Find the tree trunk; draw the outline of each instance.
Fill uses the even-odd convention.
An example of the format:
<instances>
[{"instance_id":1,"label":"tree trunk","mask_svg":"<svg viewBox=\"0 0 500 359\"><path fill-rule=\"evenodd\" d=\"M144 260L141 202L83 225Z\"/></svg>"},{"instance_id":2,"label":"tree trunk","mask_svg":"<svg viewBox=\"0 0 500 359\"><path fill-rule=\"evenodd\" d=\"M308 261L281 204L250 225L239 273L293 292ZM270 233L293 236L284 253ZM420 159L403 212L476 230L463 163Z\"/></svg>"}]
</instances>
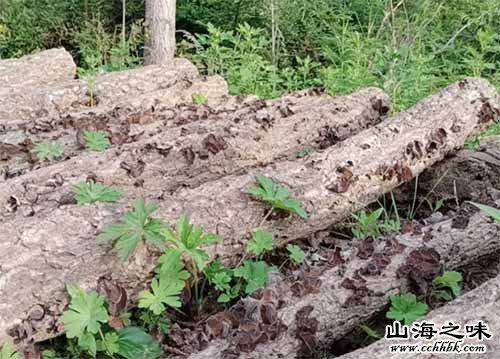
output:
<instances>
[{"instance_id":1,"label":"tree trunk","mask_svg":"<svg viewBox=\"0 0 500 359\"><path fill-rule=\"evenodd\" d=\"M41 86L53 85L62 82L68 82L76 77L76 66L70 53L61 48L59 49L53 49L44 51L17 59L12 59L0 60L0 79L2 83L0 90L0 108L7 95L16 88L20 88L24 91L31 91L35 88Z\"/></svg>"},{"instance_id":2,"label":"tree trunk","mask_svg":"<svg viewBox=\"0 0 500 359\"><path fill-rule=\"evenodd\" d=\"M255 173L262 173L291 189L291 194L300 201L309 215L307 222L295 217L270 217L261 227L273 233L277 247L306 236L340 221L354 211L362 208L445 157L449 153L461 147L468 136L481 130L492 120L499 105L498 94L485 80L470 78L450 86L395 117L342 142L302 159L284 160L261 167L248 169L247 173L232 175L192 188L180 188L175 193L139 192L142 197L161 200L154 216L174 224L183 213L188 214L195 224L204 226L206 231L220 234L225 240L205 249L213 257L219 255L224 263L233 264L238 261L248 239L248 233L259 226L268 208L261 203L251 199L245 193L255 182ZM95 289L98 279L105 276L129 291L131 297L147 284L146 279L154 266L156 257L151 251L127 263L120 262L114 253L95 243L95 237L105 224L118 221L124 205L139 193L126 190L123 200L118 203L87 206L66 205L67 201L45 201L38 205L36 196L32 199L34 206L32 213L26 213L27 217L1 218L0 257L2 280L0 284L0 340L6 339L5 334L16 323L21 325L13 333L20 332L20 336L43 340L62 331L55 321L67 303L64 284L77 283L88 289ZM41 322L23 321L35 304L42 305L45 311ZM128 165L131 176L141 173L144 162ZM47 186L49 191L63 182L56 176ZM15 212L15 198L8 203ZM106 162L100 165L104 168L114 164Z\"/></svg>"},{"instance_id":3,"label":"tree trunk","mask_svg":"<svg viewBox=\"0 0 500 359\"><path fill-rule=\"evenodd\" d=\"M460 345L463 349L464 344L479 345L486 345L486 353L437 353L432 356L428 354L396 353L389 350L391 345L404 344L433 345L435 340L453 340L453 338L444 336L431 341L426 339L394 340L389 341L382 339L367 347L336 358L347 359L400 359L404 354L404 358L413 359L445 358L450 359L467 358L496 359L500 358L500 342L499 338L500 332L500 276L490 280L479 287L467 293L443 307L435 310L419 321L431 322L435 324L434 328L438 329L452 322L456 325L460 325L459 333L465 333L465 325L476 325L480 320L489 326L488 332L493 335L489 340L480 341L466 337Z\"/></svg>"},{"instance_id":4,"label":"tree trunk","mask_svg":"<svg viewBox=\"0 0 500 359\"><path fill-rule=\"evenodd\" d=\"M473 262L493 252L500 250L500 227L484 214L476 213L464 218L462 212L460 217L452 218L423 228L412 233L374 240L366 239L358 244L358 249L351 248L338 254L344 262L318 275L319 270L291 285L280 280L267 288L266 300L246 299L243 307L247 314L243 316L259 325L265 324L275 328L285 325L275 340L264 340L258 345L258 339L262 340L261 332L253 333L255 341L248 343L248 323L242 323L227 334L227 340L215 338L206 350L190 355L190 359L226 358L231 353L244 352L238 358L307 358L326 349L336 340L340 339L375 315L387 305L390 296L398 293L410 285L409 277L402 274L409 265L413 276L422 276L422 282L430 281L439 273L441 266L451 270ZM265 316L261 318L255 308L265 305L267 313L274 312L271 317L280 319L269 324ZM208 319L206 332L209 336L213 319ZM286 304L280 309L280 301L286 297ZM457 225L456 220L465 221L465 225ZM415 263L415 258L425 258ZM367 252L367 248L374 249Z\"/></svg>"},{"instance_id":5,"label":"tree trunk","mask_svg":"<svg viewBox=\"0 0 500 359\"><path fill-rule=\"evenodd\" d=\"M81 110L87 108L90 102L89 91L89 84L83 80L74 80L43 87L29 88L20 87L8 89L0 103L0 129L5 126L27 123L34 118L39 118L64 112ZM150 66L119 72L106 73L98 75L94 91L96 103L100 105L109 105L114 102L121 102L138 95L170 87L183 80L192 80L198 76L198 71L190 62L184 59L177 59L169 66Z\"/></svg>"},{"instance_id":6,"label":"tree trunk","mask_svg":"<svg viewBox=\"0 0 500 359\"><path fill-rule=\"evenodd\" d=\"M65 145L65 158L84 155L58 164L11 181L8 196L12 195L12 185L28 182L42 185L53 176L55 170L63 178L85 177L89 172L111 184L121 183L124 189L136 192L135 182L141 182L141 188L147 188L150 193L161 191L171 193L181 186L195 187L207 181L240 171L246 167L268 164L281 158L295 158L300 151L309 151L331 145L380 122L388 107L388 97L380 90L373 88L360 91L349 96L334 98L326 96L307 95L302 97L287 96L281 99L266 102L259 100L245 102L235 106L226 104L213 107L189 104L172 107L121 117L114 111L108 116L65 118L60 122L59 129L49 132L41 132L35 136L31 135L34 131L29 128L18 139L18 143L55 141ZM98 129L106 132L114 145L129 143L119 149L111 149L104 153L88 157L83 147L82 130ZM24 152L21 144L11 149L10 159L4 160L9 171L5 177L11 177L34 166L28 153ZM137 173L132 181L122 179L129 177L120 163L134 164L139 161L146 164L142 173ZM60 195L69 189L64 186L59 188L50 195ZM321 134L327 130L330 137L329 143ZM37 162L34 168L38 169L48 162ZM102 166L98 163L114 163L118 165ZM6 134L12 139L15 134ZM38 203L43 203L41 196Z\"/></svg>"},{"instance_id":7,"label":"tree trunk","mask_svg":"<svg viewBox=\"0 0 500 359\"><path fill-rule=\"evenodd\" d=\"M146 0L145 5L145 12L147 39L145 50L145 64L153 64L162 65L171 63L175 55L176 45L175 33L176 29L175 25L176 21L176 0Z\"/></svg>"}]
</instances>

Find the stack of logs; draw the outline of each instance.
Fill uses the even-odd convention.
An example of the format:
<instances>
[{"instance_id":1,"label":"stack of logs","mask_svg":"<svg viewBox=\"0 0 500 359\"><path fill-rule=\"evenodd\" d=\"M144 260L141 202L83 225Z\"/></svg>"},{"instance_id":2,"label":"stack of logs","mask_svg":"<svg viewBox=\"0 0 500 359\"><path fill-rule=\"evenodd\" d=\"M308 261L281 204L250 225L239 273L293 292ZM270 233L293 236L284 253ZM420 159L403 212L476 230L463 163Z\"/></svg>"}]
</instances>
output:
<instances>
[{"instance_id":1,"label":"stack of logs","mask_svg":"<svg viewBox=\"0 0 500 359\"><path fill-rule=\"evenodd\" d=\"M158 255L153 250L123 264L109 248L97 245L94 239L106 224L117 222L135 198L142 197L159 205L154 216L174 224L182 213L209 232L217 233L225 239L205 250L229 266L238 262L248 239L248 229L259 227L266 212L265 207L245 194L259 172L288 187L309 214L306 222L293 216L267 219L261 227L274 235L276 248L313 235L339 222L423 173L420 185L455 198L459 206L454 216L405 234L373 241L369 252L338 255L337 263L317 276L315 289L296 297L294 289L280 281L270 283L260 304L271 309L280 322L277 334L264 340L247 329L230 324L217 335L211 332L210 342L190 358L296 358L326 348L384 307L389 297L408 285L419 257L450 269L466 265L500 249L499 227L483 214L472 211L462 201L471 200L492 204L499 200L500 148L496 140L485 145L481 151L461 150L467 138L484 130L500 112L500 98L495 88L483 79L467 78L427 98L406 111L387 118L390 106L388 96L377 88L367 88L344 97L331 97L318 90L291 93L274 100L230 97L224 80L216 76L203 78L189 61L178 59L169 67L150 66L98 76L95 92L97 107L91 107L87 82L75 79L75 65L65 50L52 50L19 59L0 61L0 117L0 343L13 340L18 344L41 341L57 336L63 330L57 319L68 303L65 283L77 283L89 291L104 281L126 293L132 304L151 276ZM89 179L120 188L125 197L117 203L77 206L70 189L74 184ZM87 130L105 131L112 145L103 153L86 153L81 135ZM60 161L40 162L30 153L35 143L57 142L65 147ZM498 300L499 278L478 289ZM454 305L475 306L482 294L470 293ZM380 348L358 353L351 357L391 357ZM498 308L494 310L475 308L500 319ZM445 308L430 317L448 319ZM207 100L195 103L194 96ZM286 304L275 298L287 298Z\"/></svg>"}]
</instances>

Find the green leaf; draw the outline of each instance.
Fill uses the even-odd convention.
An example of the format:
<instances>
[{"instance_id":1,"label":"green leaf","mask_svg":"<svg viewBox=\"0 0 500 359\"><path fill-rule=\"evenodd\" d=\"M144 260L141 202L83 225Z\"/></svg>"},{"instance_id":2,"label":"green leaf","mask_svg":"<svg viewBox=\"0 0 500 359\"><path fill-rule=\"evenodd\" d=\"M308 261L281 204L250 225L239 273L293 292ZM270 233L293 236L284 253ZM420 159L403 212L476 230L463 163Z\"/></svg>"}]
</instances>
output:
<instances>
[{"instance_id":1,"label":"green leaf","mask_svg":"<svg viewBox=\"0 0 500 359\"><path fill-rule=\"evenodd\" d=\"M31 152L35 154L39 160L43 161L44 160L52 160L57 157L61 156L63 153L63 148L60 144L53 142L55 143L44 143L36 144L32 150Z\"/></svg>"},{"instance_id":2,"label":"green leaf","mask_svg":"<svg viewBox=\"0 0 500 359\"><path fill-rule=\"evenodd\" d=\"M360 328L365 332L368 337L375 339L380 339L380 335L374 330L368 326L366 325L361 325Z\"/></svg>"},{"instance_id":3,"label":"green leaf","mask_svg":"<svg viewBox=\"0 0 500 359\"><path fill-rule=\"evenodd\" d=\"M117 353L118 353L120 348L119 345L119 339L120 341L119 335L115 332L109 332L104 335L104 340L98 342L98 351L105 352L106 352L107 355L112 356Z\"/></svg>"},{"instance_id":4,"label":"green leaf","mask_svg":"<svg viewBox=\"0 0 500 359\"><path fill-rule=\"evenodd\" d=\"M297 215L307 221L307 214L298 201L294 199L289 198L289 191L287 188L277 185L270 179L260 174L256 174L256 179L260 187L252 187L246 192L250 195L266 203L275 209L280 209Z\"/></svg>"},{"instance_id":5,"label":"green leaf","mask_svg":"<svg viewBox=\"0 0 500 359\"><path fill-rule=\"evenodd\" d=\"M208 100L207 96L203 94L199 93L196 93L192 95L192 99L194 104L205 104Z\"/></svg>"},{"instance_id":6,"label":"green leaf","mask_svg":"<svg viewBox=\"0 0 500 359\"><path fill-rule=\"evenodd\" d=\"M494 219L496 222L500 222L500 210L493 207L492 207L485 205L472 202L467 202L473 205Z\"/></svg>"},{"instance_id":7,"label":"green leaf","mask_svg":"<svg viewBox=\"0 0 500 359\"><path fill-rule=\"evenodd\" d=\"M3 345L0 351L0 359L21 359L20 355L17 353L12 345L8 343L7 343Z\"/></svg>"},{"instance_id":8,"label":"green leaf","mask_svg":"<svg viewBox=\"0 0 500 359\"><path fill-rule=\"evenodd\" d=\"M85 131L84 136L85 144L87 151L101 152L107 149L110 144L105 132L101 131Z\"/></svg>"},{"instance_id":9,"label":"green leaf","mask_svg":"<svg viewBox=\"0 0 500 359\"><path fill-rule=\"evenodd\" d=\"M116 241L115 247L116 247L119 257L126 261L135 250L139 242L143 240L154 244L161 248L163 243L161 232L164 226L160 220L151 218L151 214L156 210L155 204L146 204L143 199L134 200L133 207L133 211L127 212L122 218L123 223L109 225L104 228L103 232L97 238L98 241Z\"/></svg>"},{"instance_id":10,"label":"green leaf","mask_svg":"<svg viewBox=\"0 0 500 359\"><path fill-rule=\"evenodd\" d=\"M254 261L247 260L243 262L243 265L235 269L234 270L234 276L237 277L242 278L246 281L245 292L246 294L250 294L260 288L264 287L267 282L270 268L265 262L261 261L256 262Z\"/></svg>"},{"instance_id":11,"label":"green leaf","mask_svg":"<svg viewBox=\"0 0 500 359\"><path fill-rule=\"evenodd\" d=\"M296 152L295 157L298 158L303 158L311 154L311 149L307 148L308 149L304 149L300 151Z\"/></svg>"},{"instance_id":12,"label":"green leaf","mask_svg":"<svg viewBox=\"0 0 500 359\"><path fill-rule=\"evenodd\" d=\"M251 239L247 245L247 251L259 257L263 252L272 250L273 246L273 235L266 231L259 229L253 234Z\"/></svg>"},{"instance_id":13,"label":"green leaf","mask_svg":"<svg viewBox=\"0 0 500 359\"><path fill-rule=\"evenodd\" d=\"M160 278L162 279L153 278L151 285L151 291L142 291L139 295L139 308L143 308L151 310L154 314L159 315L165 311L166 309L165 305L175 308L181 307L181 303L179 297L185 284L178 281L170 281L167 279Z\"/></svg>"},{"instance_id":14,"label":"green leaf","mask_svg":"<svg viewBox=\"0 0 500 359\"><path fill-rule=\"evenodd\" d=\"M421 302L418 302L414 294L403 294L399 295L394 295L390 297L391 302L391 306L389 310L386 314L386 318L396 320L403 321L405 325L410 325L416 320L422 317L426 314L428 308L426 304Z\"/></svg>"},{"instance_id":15,"label":"green leaf","mask_svg":"<svg viewBox=\"0 0 500 359\"><path fill-rule=\"evenodd\" d=\"M69 338L78 338L83 337L86 333L95 334L99 331L102 323L106 323L108 320L108 314L105 305L105 300L95 292L86 293L79 287L75 285L68 285L67 289L71 299L68 310L63 313L61 319L65 329L66 335Z\"/></svg>"},{"instance_id":16,"label":"green leaf","mask_svg":"<svg viewBox=\"0 0 500 359\"><path fill-rule=\"evenodd\" d=\"M287 246L287 251L288 249L290 259L295 263L298 264L302 263L305 257L305 253L304 252L299 246L290 244L288 245Z\"/></svg>"},{"instance_id":17,"label":"green leaf","mask_svg":"<svg viewBox=\"0 0 500 359\"><path fill-rule=\"evenodd\" d=\"M141 328L135 327L128 327L119 330L118 333L119 338L118 345L119 349L117 354L127 359L156 359L162 355L163 353L158 343L148 334L144 332Z\"/></svg>"},{"instance_id":18,"label":"green leaf","mask_svg":"<svg viewBox=\"0 0 500 359\"><path fill-rule=\"evenodd\" d=\"M203 271L205 267L208 256L205 251L201 249L201 247L211 245L222 238L213 234L204 234L202 227L195 227L189 222L189 218L183 214L180 218L175 231L169 228L165 229L163 232L164 239L183 254L184 254L194 261L199 271Z\"/></svg>"},{"instance_id":19,"label":"green leaf","mask_svg":"<svg viewBox=\"0 0 500 359\"><path fill-rule=\"evenodd\" d=\"M77 184L72 187L72 191L75 195L76 200L79 205L95 203L96 202L116 202L121 198L122 194L118 189L111 187L106 186L102 184L91 181L89 182L81 182Z\"/></svg>"},{"instance_id":20,"label":"green leaf","mask_svg":"<svg viewBox=\"0 0 500 359\"><path fill-rule=\"evenodd\" d=\"M230 283L232 279L232 276L225 272L220 272L216 274L215 274L214 278L213 283L216 289L221 292L230 289Z\"/></svg>"},{"instance_id":21,"label":"green leaf","mask_svg":"<svg viewBox=\"0 0 500 359\"><path fill-rule=\"evenodd\" d=\"M204 268L203 272L208 281L212 284L215 284L215 277L218 273L223 272L227 274L227 276L228 276L232 277L233 273L233 270L229 268L223 267L221 263L219 258L217 258Z\"/></svg>"},{"instance_id":22,"label":"green leaf","mask_svg":"<svg viewBox=\"0 0 500 359\"><path fill-rule=\"evenodd\" d=\"M147 332L151 332L158 329L162 334L168 335L170 331L170 321L168 317L163 315L156 315L149 310L145 309L141 309L139 312L138 318L140 324Z\"/></svg>"},{"instance_id":23,"label":"green leaf","mask_svg":"<svg viewBox=\"0 0 500 359\"><path fill-rule=\"evenodd\" d=\"M165 280L169 280L175 282L185 283L185 282L190 276L189 272L184 269L184 264L181 258L181 253L177 250L169 250L161 256L158 260L159 265L156 270L156 272L159 278L165 278Z\"/></svg>"},{"instance_id":24,"label":"green leaf","mask_svg":"<svg viewBox=\"0 0 500 359\"><path fill-rule=\"evenodd\" d=\"M85 333L78 337L78 346L83 350L95 357L97 352L97 343L94 334L88 333L90 332L85 332Z\"/></svg>"},{"instance_id":25,"label":"green leaf","mask_svg":"<svg viewBox=\"0 0 500 359\"><path fill-rule=\"evenodd\" d=\"M357 213L352 215L356 222L352 228L352 232L355 237L359 239L369 236L376 236L380 235L380 230L384 225L378 222L385 208L380 208L375 211L368 213L364 210L362 210Z\"/></svg>"},{"instance_id":26,"label":"green leaf","mask_svg":"<svg viewBox=\"0 0 500 359\"><path fill-rule=\"evenodd\" d=\"M460 284L462 281L462 277L461 273L454 271L445 271L442 275L437 277L433 280L433 284L437 286L441 286L446 287L450 289L454 297L458 297L460 293L461 287L460 289Z\"/></svg>"},{"instance_id":27,"label":"green leaf","mask_svg":"<svg viewBox=\"0 0 500 359\"><path fill-rule=\"evenodd\" d=\"M229 302L240 295L241 288L241 284L239 283L233 287L228 290L224 293L219 296L217 300L220 303L227 303Z\"/></svg>"}]
</instances>

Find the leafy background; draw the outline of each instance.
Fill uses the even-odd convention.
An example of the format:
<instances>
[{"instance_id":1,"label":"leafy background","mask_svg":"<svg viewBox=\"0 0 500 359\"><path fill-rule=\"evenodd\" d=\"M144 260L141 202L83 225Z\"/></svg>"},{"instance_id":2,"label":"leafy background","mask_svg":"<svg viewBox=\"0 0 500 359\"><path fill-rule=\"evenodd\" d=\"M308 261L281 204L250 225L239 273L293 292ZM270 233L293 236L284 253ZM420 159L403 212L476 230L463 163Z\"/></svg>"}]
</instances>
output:
<instances>
[{"instance_id":1,"label":"leafy background","mask_svg":"<svg viewBox=\"0 0 500 359\"><path fill-rule=\"evenodd\" d=\"M178 0L178 30L179 53L194 60L203 72L223 74L228 80L232 94L255 93L263 97L274 97L283 92L315 86L324 86L330 94L345 94L363 86L375 85L384 89L392 96L396 111L406 108L436 89L463 76L483 76L489 79L498 87L500 83L499 63L500 57L500 8L496 0L400 0L197 0ZM141 58L144 35L138 30L144 13L144 0L127 0L126 5L128 38L125 49L120 47L122 0L1 0L0 5L0 57L15 57L43 48L63 46L72 52L82 68L89 67L85 60L93 52L99 52L103 63L108 63L113 54Z\"/></svg>"}]
</instances>

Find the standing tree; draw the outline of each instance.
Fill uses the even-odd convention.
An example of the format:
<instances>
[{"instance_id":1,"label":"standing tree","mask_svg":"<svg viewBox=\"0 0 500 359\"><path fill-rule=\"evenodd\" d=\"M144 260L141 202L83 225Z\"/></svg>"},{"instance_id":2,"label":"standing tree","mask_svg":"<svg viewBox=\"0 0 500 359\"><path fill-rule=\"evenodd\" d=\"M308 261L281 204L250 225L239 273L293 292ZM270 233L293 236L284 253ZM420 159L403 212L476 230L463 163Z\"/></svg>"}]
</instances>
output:
<instances>
[{"instance_id":1,"label":"standing tree","mask_svg":"<svg viewBox=\"0 0 500 359\"><path fill-rule=\"evenodd\" d=\"M145 0L145 12L147 39L145 49L145 64L167 64L171 62L174 57L176 48L175 33L176 7L176 0Z\"/></svg>"}]
</instances>

